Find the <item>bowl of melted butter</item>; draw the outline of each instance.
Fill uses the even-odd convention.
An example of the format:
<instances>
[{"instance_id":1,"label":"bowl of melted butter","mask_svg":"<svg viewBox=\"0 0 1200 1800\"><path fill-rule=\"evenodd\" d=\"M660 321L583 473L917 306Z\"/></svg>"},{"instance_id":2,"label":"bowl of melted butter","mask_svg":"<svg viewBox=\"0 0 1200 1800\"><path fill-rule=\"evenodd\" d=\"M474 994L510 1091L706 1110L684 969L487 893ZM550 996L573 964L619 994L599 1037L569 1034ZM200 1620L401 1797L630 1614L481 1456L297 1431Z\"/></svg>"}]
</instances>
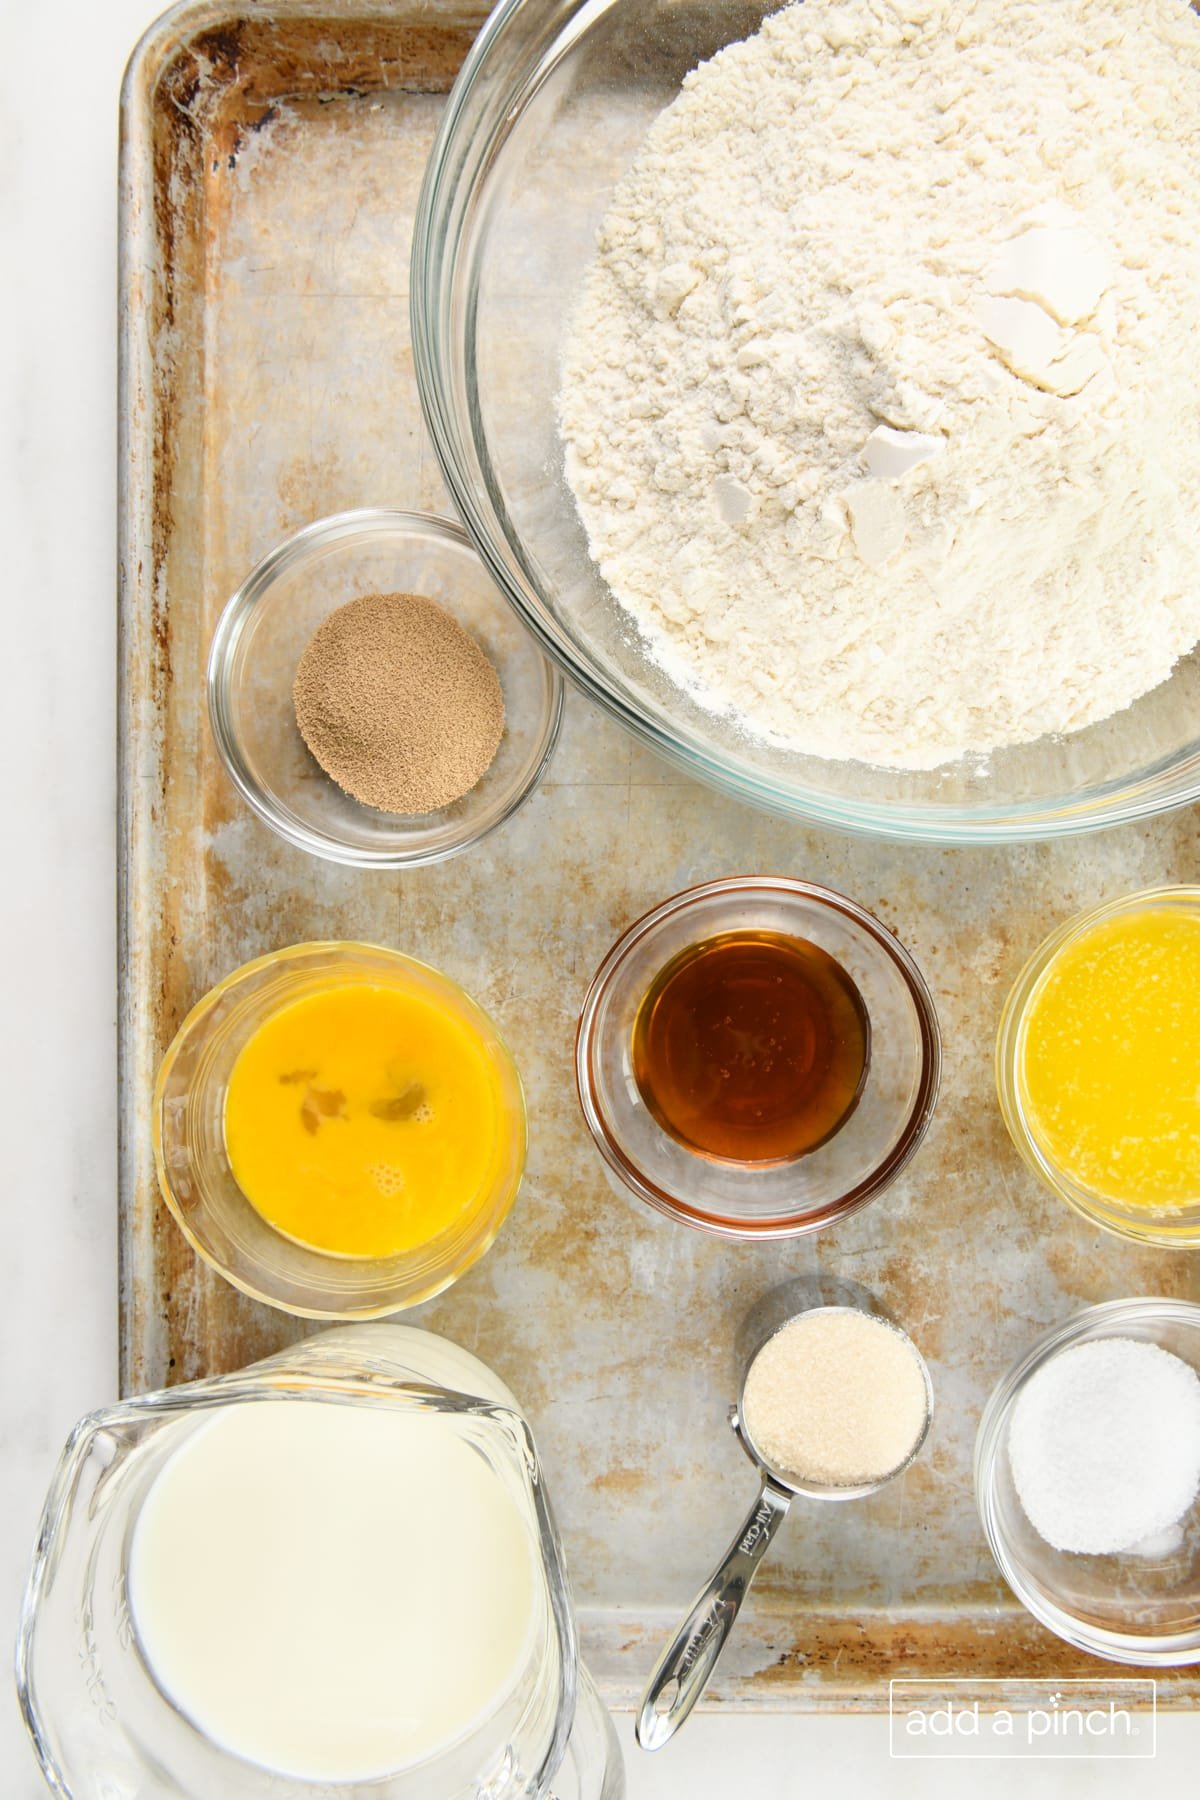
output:
<instances>
[{"instance_id":1,"label":"bowl of melted butter","mask_svg":"<svg viewBox=\"0 0 1200 1800\"><path fill-rule=\"evenodd\" d=\"M1044 1185L1093 1224L1137 1241L1182 1247L1200 1244L1200 1110L1197 1106L1197 1066L1200 1061L1200 888L1182 885L1143 890L1119 897L1066 921L1032 953L1006 1001L998 1032L995 1063L998 1098L1006 1126L1023 1160Z\"/></svg>"}]
</instances>

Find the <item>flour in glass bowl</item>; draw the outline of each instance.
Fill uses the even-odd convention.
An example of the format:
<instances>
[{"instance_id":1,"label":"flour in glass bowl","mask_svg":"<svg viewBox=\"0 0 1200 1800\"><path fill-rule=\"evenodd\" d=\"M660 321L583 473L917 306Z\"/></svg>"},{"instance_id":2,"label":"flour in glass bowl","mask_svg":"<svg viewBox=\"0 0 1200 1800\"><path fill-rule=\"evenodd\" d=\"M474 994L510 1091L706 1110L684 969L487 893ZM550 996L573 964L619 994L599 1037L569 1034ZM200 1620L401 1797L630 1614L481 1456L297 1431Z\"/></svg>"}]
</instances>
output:
<instances>
[{"instance_id":1,"label":"flour in glass bowl","mask_svg":"<svg viewBox=\"0 0 1200 1800\"><path fill-rule=\"evenodd\" d=\"M558 400L567 474L596 564L662 667L706 707L729 714L753 735L808 753L915 770L1077 729L1113 715L1162 682L1200 633L1200 20L1179 0L803 0L695 70L652 128L614 196L569 325Z\"/></svg>"}]
</instances>

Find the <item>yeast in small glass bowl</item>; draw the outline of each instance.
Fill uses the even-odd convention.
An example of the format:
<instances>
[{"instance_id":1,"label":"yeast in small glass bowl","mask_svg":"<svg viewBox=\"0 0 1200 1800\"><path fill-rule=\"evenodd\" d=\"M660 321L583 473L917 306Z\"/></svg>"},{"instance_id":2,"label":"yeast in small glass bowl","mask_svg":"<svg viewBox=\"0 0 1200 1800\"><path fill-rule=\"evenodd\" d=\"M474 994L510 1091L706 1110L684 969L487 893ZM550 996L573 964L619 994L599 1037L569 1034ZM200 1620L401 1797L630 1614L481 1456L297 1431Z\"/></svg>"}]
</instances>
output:
<instances>
[{"instance_id":1,"label":"yeast in small glass bowl","mask_svg":"<svg viewBox=\"0 0 1200 1800\"><path fill-rule=\"evenodd\" d=\"M992 843L1059 837L1159 813L1200 798L1200 653L1183 658L1167 681L1122 712L1085 730L917 773L802 754L747 734L734 719L706 709L660 668L593 563L566 475L556 413L561 351L571 312L613 194L657 115L675 99L688 72L732 42L753 35L780 0L538 0L502 0L480 31L451 92L429 160L414 229L411 288L414 365L426 420L457 509L489 571L538 640L589 697L686 772L758 805L847 831L913 842Z\"/></svg>"},{"instance_id":2,"label":"yeast in small glass bowl","mask_svg":"<svg viewBox=\"0 0 1200 1800\"><path fill-rule=\"evenodd\" d=\"M613 946L592 981L581 1012L576 1041L576 1077L583 1114L601 1155L623 1188L668 1217L723 1237L762 1239L805 1235L841 1220L871 1201L898 1175L918 1149L932 1117L940 1079L940 1038L933 1001L920 970L902 944L863 907L831 890L785 876L715 880L675 895L633 924ZM634 1069L634 1030L643 1001L661 972L683 951L727 934L764 933L813 944L835 960L856 988L869 1022L869 1051L864 1083L838 1130L806 1154L780 1161L757 1163L718 1159L688 1148L659 1123L644 1100Z\"/></svg>"},{"instance_id":3,"label":"yeast in small glass bowl","mask_svg":"<svg viewBox=\"0 0 1200 1800\"><path fill-rule=\"evenodd\" d=\"M1025 1163L1052 1192L1090 1222L1131 1240L1183 1248L1200 1244L1200 1174L1192 1199L1167 1208L1140 1205L1088 1186L1053 1158L1037 1129L1025 1074L1029 1023L1037 998L1065 952L1107 922L1156 913L1179 913L1191 918L1200 932L1200 888L1179 886L1143 890L1121 897L1069 919L1042 942L1021 971L1004 1005L996 1040L995 1075L999 1105L1010 1136Z\"/></svg>"},{"instance_id":4,"label":"yeast in small glass bowl","mask_svg":"<svg viewBox=\"0 0 1200 1800\"><path fill-rule=\"evenodd\" d=\"M562 680L502 598L458 524L426 514L366 509L334 515L308 526L267 554L226 605L214 633L208 665L209 714L216 744L231 778L252 810L286 841L319 857L364 868L403 868L438 862L469 847L509 818L538 783L554 751L562 712ZM505 729L495 758L475 787L451 805L426 815L396 815L359 803L324 773L303 742L296 721L291 691L300 657L317 628L337 608L365 594L413 592L434 600L468 631L497 669L505 706Z\"/></svg>"},{"instance_id":5,"label":"yeast in small glass bowl","mask_svg":"<svg viewBox=\"0 0 1200 1800\"><path fill-rule=\"evenodd\" d=\"M295 945L247 963L209 991L189 1013L163 1059L153 1099L152 1128L157 1174L163 1197L192 1248L227 1280L254 1299L296 1315L329 1320L370 1319L411 1307L442 1292L491 1246L516 1198L524 1169L527 1135L523 1090L514 1060L492 1021L465 991L441 972L396 951L360 943L316 942ZM274 1228L250 1203L234 1176L225 1140L225 1105L230 1077L239 1054L261 1026L284 1007L342 984L388 985L448 1012L471 1034L487 1062L497 1095L496 1134L479 1186L452 1223L426 1242L388 1256L341 1255L312 1248Z\"/></svg>"},{"instance_id":6,"label":"yeast in small glass bowl","mask_svg":"<svg viewBox=\"0 0 1200 1800\"><path fill-rule=\"evenodd\" d=\"M1079 1649L1108 1660L1148 1667L1169 1667L1200 1663L1200 1502L1196 1502L1174 1530L1136 1552L1096 1555L1058 1550L1041 1537L1026 1515L1015 1486L1009 1455L1009 1435L1015 1407L1031 1378L1067 1349L1098 1339L1125 1338L1156 1345L1200 1371L1200 1305L1176 1299L1136 1298L1092 1306L1042 1336L997 1385L982 1414L975 1447L975 1490L982 1525L1002 1575L1020 1602L1049 1630Z\"/></svg>"}]
</instances>

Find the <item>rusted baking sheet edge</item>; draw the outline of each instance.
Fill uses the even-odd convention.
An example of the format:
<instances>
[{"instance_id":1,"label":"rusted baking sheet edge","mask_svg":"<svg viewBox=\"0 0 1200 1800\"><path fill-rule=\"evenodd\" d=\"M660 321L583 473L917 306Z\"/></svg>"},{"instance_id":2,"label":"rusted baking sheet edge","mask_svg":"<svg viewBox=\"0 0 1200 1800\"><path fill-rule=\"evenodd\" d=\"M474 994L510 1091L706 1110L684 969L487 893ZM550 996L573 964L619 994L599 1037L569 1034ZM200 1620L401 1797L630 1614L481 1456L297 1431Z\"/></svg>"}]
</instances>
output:
<instances>
[{"instance_id":1,"label":"rusted baking sheet edge","mask_svg":"<svg viewBox=\"0 0 1200 1800\"><path fill-rule=\"evenodd\" d=\"M173 473L198 447L187 442L174 386L202 264L204 191L196 161L200 144L231 158L283 100L379 90L445 92L489 9L485 0L420 0L401 9L349 0L239 0L187 0L154 23L130 58L121 97L120 229L118 809L119 1267L121 1391L130 1392L146 1369L166 1369L166 1317L154 1283L156 1238L163 1225L155 1193L148 1115L157 1063L186 997L174 992L171 950L177 939L174 877L163 852L162 825L171 800L164 734L165 703L173 685L171 608L185 602L190 584L174 566Z\"/></svg>"},{"instance_id":2,"label":"rusted baking sheet edge","mask_svg":"<svg viewBox=\"0 0 1200 1800\"><path fill-rule=\"evenodd\" d=\"M987 1683L980 1696L981 1709L1028 1704L1031 1682L1039 1687L1066 1680L1094 1682L1100 1695L1106 1684L1156 1678L1156 1711L1194 1711L1196 1702L1186 1670L1153 1670L1106 1663L1057 1640L1022 1610L996 1608L991 1618L946 1608L916 1609L902 1617L876 1611L837 1613L769 1603L743 1613L723 1657L720 1690L705 1697L704 1711L726 1707L765 1712L888 1712L890 1680L954 1681ZM579 1624L589 1669L611 1704L633 1705L629 1691L630 1669L648 1670L678 1624L678 1613L626 1615L614 1610L583 1609Z\"/></svg>"}]
</instances>

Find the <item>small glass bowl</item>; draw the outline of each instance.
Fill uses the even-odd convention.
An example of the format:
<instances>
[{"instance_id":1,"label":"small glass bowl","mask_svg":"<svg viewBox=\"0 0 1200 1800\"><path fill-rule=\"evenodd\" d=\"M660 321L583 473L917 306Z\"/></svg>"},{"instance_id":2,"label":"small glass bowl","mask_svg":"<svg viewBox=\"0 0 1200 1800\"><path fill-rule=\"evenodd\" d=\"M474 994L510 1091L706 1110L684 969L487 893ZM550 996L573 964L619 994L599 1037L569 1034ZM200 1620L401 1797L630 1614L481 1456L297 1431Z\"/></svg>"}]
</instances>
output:
<instances>
[{"instance_id":1,"label":"small glass bowl","mask_svg":"<svg viewBox=\"0 0 1200 1800\"><path fill-rule=\"evenodd\" d=\"M1091 1555L1059 1551L1042 1539L1026 1517L1012 1477L1007 1443L1015 1405L1031 1377L1065 1349L1095 1339L1125 1337L1156 1344L1200 1370L1200 1305L1167 1298L1135 1298L1088 1307L1066 1323L1045 1333L1000 1381L983 1410L975 1447L976 1501L991 1550L1008 1585L1033 1616L1063 1640L1095 1656L1132 1665L1170 1667L1200 1662L1200 1502L1196 1502L1158 1554Z\"/></svg>"},{"instance_id":2,"label":"small glass bowl","mask_svg":"<svg viewBox=\"0 0 1200 1800\"><path fill-rule=\"evenodd\" d=\"M628 1190L665 1215L719 1236L755 1239L804 1235L832 1224L864 1206L895 1178L920 1144L932 1116L940 1078L940 1038L933 1002L921 973L901 943L862 907L831 890L785 876L717 879L667 899L629 928L604 959L585 998L576 1036L576 1076L583 1114L605 1162ZM870 1060L859 1100L838 1131L815 1150L785 1163L756 1165L714 1161L683 1146L659 1126L641 1097L632 1068L632 1037L639 1006L656 975L680 950L718 934L738 930L766 930L809 940L833 956L855 982L870 1019Z\"/></svg>"},{"instance_id":3,"label":"small glass bowl","mask_svg":"<svg viewBox=\"0 0 1200 1800\"><path fill-rule=\"evenodd\" d=\"M360 943L315 942L292 946L242 965L211 990L188 1014L162 1061L154 1094L152 1124L155 1159L161 1193L192 1248L225 1278L253 1298L290 1313L312 1318L353 1320L383 1316L427 1300L449 1286L489 1248L514 1202L522 1177L526 1148L526 1115L519 1071L491 1020L459 986L438 971L396 951ZM277 1232L251 1205L234 1178L224 1143L224 1109L229 1076L242 1048L266 1018L296 1000L341 982L396 986L450 1009L476 1034L497 1073L500 1094L511 1121L508 1143L498 1153L488 1184L454 1226L426 1244L388 1258L339 1257L307 1247Z\"/></svg>"},{"instance_id":4,"label":"small glass bowl","mask_svg":"<svg viewBox=\"0 0 1200 1800\"><path fill-rule=\"evenodd\" d=\"M337 514L307 526L266 555L225 606L212 640L208 666L208 704L214 739L229 774L251 808L286 841L317 856L358 867L401 868L442 861L477 842L512 815L540 779L552 755L561 722L563 683L495 586L458 525L427 514L368 509ZM291 690L301 655L317 627L338 607L367 593L417 592L438 602L469 631L497 668L505 702L506 726L495 759L476 786L454 804L428 815L394 815L363 805L347 794L319 768L298 731Z\"/></svg>"},{"instance_id":5,"label":"small glass bowl","mask_svg":"<svg viewBox=\"0 0 1200 1800\"><path fill-rule=\"evenodd\" d=\"M998 1029L995 1057L995 1075L1000 1108L1011 1138L1025 1162L1053 1193L1090 1221L1120 1236L1143 1242L1181 1247L1200 1243L1200 1193L1188 1204L1158 1211L1129 1205L1083 1186L1049 1157L1032 1133L1024 1074L1026 1030L1032 1004L1062 953L1098 925L1119 917L1159 910L1185 911L1200 918L1200 887L1175 886L1138 891L1074 917L1062 925L1041 944L1023 968L1006 1001Z\"/></svg>"}]
</instances>

